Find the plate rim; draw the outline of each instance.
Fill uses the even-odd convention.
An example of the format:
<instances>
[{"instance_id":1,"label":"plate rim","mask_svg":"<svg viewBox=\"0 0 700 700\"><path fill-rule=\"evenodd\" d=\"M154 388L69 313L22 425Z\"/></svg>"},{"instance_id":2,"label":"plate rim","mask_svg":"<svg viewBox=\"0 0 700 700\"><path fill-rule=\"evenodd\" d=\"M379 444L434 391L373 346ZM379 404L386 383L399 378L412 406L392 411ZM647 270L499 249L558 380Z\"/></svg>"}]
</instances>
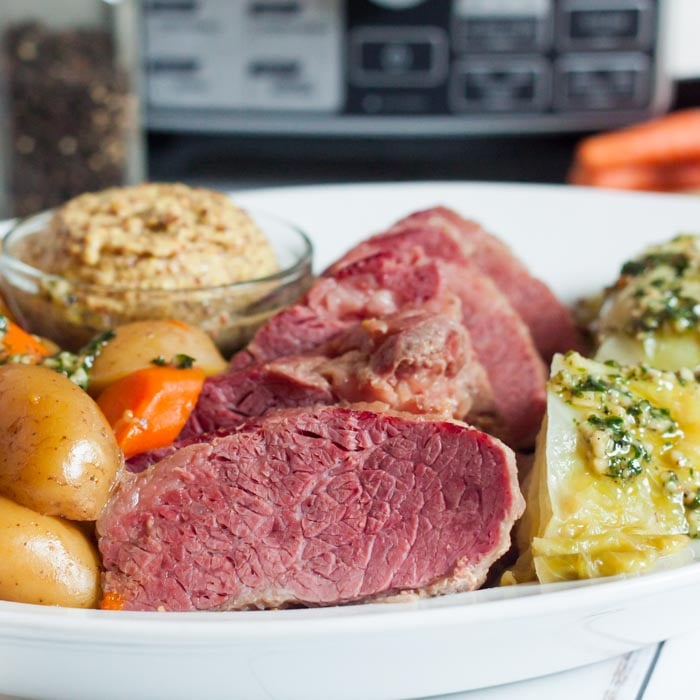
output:
<instances>
[{"instance_id":1,"label":"plate rim","mask_svg":"<svg viewBox=\"0 0 700 700\"><path fill-rule=\"evenodd\" d=\"M434 626L458 626L532 617L544 614L571 612L638 599L662 590L666 592L700 583L700 560L676 568L651 573L551 584L520 584L531 591L524 594L506 594L487 601L469 600L487 591L498 594L516 587L493 588L401 603L373 603L287 610L164 612L110 611L53 607L0 601L0 639L24 639L38 633L50 633L57 638L81 632L86 635L109 631L111 636L96 643L110 646L122 640L131 644L146 645L177 627L182 634L171 642L177 646L195 641L216 643L223 640L278 638L311 638L327 635L332 626L337 633L350 632L396 631ZM12 633L8 626L16 628L20 633ZM140 639L132 637L138 629Z\"/></svg>"}]
</instances>

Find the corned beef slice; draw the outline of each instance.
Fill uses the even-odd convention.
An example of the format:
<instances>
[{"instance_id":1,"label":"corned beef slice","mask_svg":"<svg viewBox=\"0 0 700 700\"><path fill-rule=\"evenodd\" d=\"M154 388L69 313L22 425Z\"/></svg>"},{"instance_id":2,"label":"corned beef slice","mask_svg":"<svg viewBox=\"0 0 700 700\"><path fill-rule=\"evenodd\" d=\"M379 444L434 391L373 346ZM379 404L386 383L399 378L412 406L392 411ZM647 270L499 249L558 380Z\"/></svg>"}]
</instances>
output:
<instances>
[{"instance_id":1,"label":"corned beef slice","mask_svg":"<svg viewBox=\"0 0 700 700\"><path fill-rule=\"evenodd\" d=\"M437 207L415 213L399 221L385 232L372 237L352 249L327 271L332 274L346 264L381 250L399 250L421 246L428 256L461 265L469 261L483 274L487 275L507 298L526 324L542 357L548 364L553 353L582 348L582 340L569 311L543 282L532 276L527 269L514 255L508 246L474 222L465 219L455 212L445 207Z\"/></svg>"},{"instance_id":2,"label":"corned beef slice","mask_svg":"<svg viewBox=\"0 0 700 700\"><path fill-rule=\"evenodd\" d=\"M478 360L468 333L462 324L461 308L455 296L453 306L445 306L444 313L429 312L423 309L409 309L381 318L368 319L358 324L320 349L329 360L320 366L319 371L330 383L339 399L349 402L383 402L390 408L415 413L428 413L456 419L493 412L494 408L490 386L485 370Z\"/></svg>"},{"instance_id":3,"label":"corned beef slice","mask_svg":"<svg viewBox=\"0 0 700 700\"><path fill-rule=\"evenodd\" d=\"M300 303L278 313L260 328L247 347L233 357L231 364L233 370L241 369L255 362L263 362L286 356L299 355L329 340L356 322L373 317L380 318L407 308L426 308L439 313L454 303L437 264L427 259L420 249L407 249L400 252L382 251L348 265L334 277L318 278Z\"/></svg>"},{"instance_id":4,"label":"corned beef slice","mask_svg":"<svg viewBox=\"0 0 700 700\"><path fill-rule=\"evenodd\" d=\"M414 416L337 407L282 410L251 422L229 436L183 448L139 475L126 475L96 525L105 569L103 591L119 595L126 610L212 610L329 604L385 598L404 592L429 595L474 589L482 583L491 564L510 547L509 530L523 509L513 453L496 439L458 422L429 420Z\"/></svg>"},{"instance_id":5,"label":"corned beef slice","mask_svg":"<svg viewBox=\"0 0 700 700\"><path fill-rule=\"evenodd\" d=\"M226 428L234 428L249 418L263 415L274 409L346 402L380 402L393 409L417 413L439 414L452 418L462 418L472 411L474 421L494 413L489 381L471 346L467 332L459 321L461 314L456 305L453 314L431 314L421 310L408 310L380 319L372 319L355 324L331 341L310 351L306 356L286 357L207 379L191 417L181 434L182 438Z\"/></svg>"},{"instance_id":6,"label":"corned beef slice","mask_svg":"<svg viewBox=\"0 0 700 700\"><path fill-rule=\"evenodd\" d=\"M497 416L490 429L517 448L528 448L532 446L544 412L546 371L524 323L495 285L467 259L459 265L427 257L420 247L406 247L402 249L379 251L334 270L332 275L317 280L301 304L274 316L256 335L250 345L233 359L231 369L241 369L255 362L271 360L280 355L299 354L322 342L321 328L327 330L326 340L334 339L345 328L361 319L386 316L402 309L419 308L432 313L454 308L456 295L462 308L462 323L472 336L478 333L484 336L471 338L478 360L485 369L493 390ZM314 332L306 332L311 325Z\"/></svg>"},{"instance_id":7,"label":"corned beef slice","mask_svg":"<svg viewBox=\"0 0 700 700\"><path fill-rule=\"evenodd\" d=\"M186 437L180 438L172 444L137 454L126 459L125 465L127 470L132 473L139 473L149 468L158 462L172 455L182 448L194 444L204 442L209 442L218 437L224 437L229 435L235 430L231 428L226 428L212 432L193 434Z\"/></svg>"},{"instance_id":8,"label":"corned beef slice","mask_svg":"<svg viewBox=\"0 0 700 700\"><path fill-rule=\"evenodd\" d=\"M517 313L489 278L471 269L465 275L465 267L443 262L443 269L449 280L450 287L461 300L464 324L468 331L475 351L488 376L499 421L490 431L505 439L512 447L526 449L533 446L546 409L546 369L532 341L531 335Z\"/></svg>"},{"instance_id":9,"label":"corned beef slice","mask_svg":"<svg viewBox=\"0 0 700 700\"><path fill-rule=\"evenodd\" d=\"M259 416L278 408L290 408L317 404L330 405L337 402L329 384L313 370L319 359L315 357L308 358L298 357L292 366L284 359L267 363L259 363L242 370L212 377L206 380L194 410L179 437L184 439L221 429L233 429L249 418Z\"/></svg>"}]
</instances>

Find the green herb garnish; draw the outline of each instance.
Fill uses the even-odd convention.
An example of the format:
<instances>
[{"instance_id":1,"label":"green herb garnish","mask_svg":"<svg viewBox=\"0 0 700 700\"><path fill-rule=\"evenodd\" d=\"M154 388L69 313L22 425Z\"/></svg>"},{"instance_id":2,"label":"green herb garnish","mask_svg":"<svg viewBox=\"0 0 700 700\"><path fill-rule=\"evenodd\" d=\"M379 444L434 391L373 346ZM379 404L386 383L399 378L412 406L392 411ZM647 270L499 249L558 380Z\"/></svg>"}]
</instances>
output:
<instances>
[{"instance_id":1,"label":"green herb garnish","mask_svg":"<svg viewBox=\"0 0 700 700\"><path fill-rule=\"evenodd\" d=\"M172 360L169 363L164 356L160 355L151 360L151 364L158 366L170 366L179 369L188 369L194 366L196 359L184 353L174 355Z\"/></svg>"},{"instance_id":2,"label":"green herb garnish","mask_svg":"<svg viewBox=\"0 0 700 700\"><path fill-rule=\"evenodd\" d=\"M688 257L685 253L673 252L661 252L657 253L650 253L639 258L625 262L621 269L621 274L627 276L638 276L653 270L659 267L664 266L672 268L677 276L682 276L691 263Z\"/></svg>"}]
</instances>

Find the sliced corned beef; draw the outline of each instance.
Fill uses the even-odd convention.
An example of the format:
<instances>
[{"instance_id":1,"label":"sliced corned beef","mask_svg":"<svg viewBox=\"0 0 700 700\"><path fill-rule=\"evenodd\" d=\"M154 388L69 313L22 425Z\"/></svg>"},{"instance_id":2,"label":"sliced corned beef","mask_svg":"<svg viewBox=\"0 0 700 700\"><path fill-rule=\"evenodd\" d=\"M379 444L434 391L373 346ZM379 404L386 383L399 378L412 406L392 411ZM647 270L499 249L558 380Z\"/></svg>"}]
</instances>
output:
<instances>
[{"instance_id":1,"label":"sliced corned beef","mask_svg":"<svg viewBox=\"0 0 700 700\"><path fill-rule=\"evenodd\" d=\"M429 312L439 312L454 308L456 296L462 309L462 322L470 334L477 332L484 335L471 341L478 359L485 369L491 385L499 385L492 392L498 414L491 425L491 430L519 449L532 446L544 412L545 398L545 369L524 323L492 281L467 259L460 264L427 258L421 248L407 247L393 251L380 251L336 269L331 276L318 278L301 304L278 314L259 330L251 344L232 361L231 370L249 367L255 362L268 361L280 356L302 354L321 342L325 328L326 341L330 341L358 320L389 315L399 310L419 308ZM306 332L311 325L313 332Z\"/></svg>"},{"instance_id":2,"label":"sliced corned beef","mask_svg":"<svg viewBox=\"0 0 700 700\"><path fill-rule=\"evenodd\" d=\"M454 304L438 265L426 258L419 249L407 249L399 252L383 251L348 265L336 276L317 279L303 299L297 304L281 311L266 322L257 332L247 347L232 358L231 369L241 369L255 362L264 362L281 357L302 354L320 344L328 341L354 323L369 318L380 318L408 308L426 308L439 313Z\"/></svg>"},{"instance_id":3,"label":"sliced corned beef","mask_svg":"<svg viewBox=\"0 0 700 700\"><path fill-rule=\"evenodd\" d=\"M235 434L182 448L141 474L126 474L96 525L105 569L103 591L122 601L125 610L218 610L277 607L293 604L325 605L386 598L400 594L431 595L474 589L482 583L490 566L509 548L511 527L523 508L512 451L496 439L464 424L393 413L326 406L312 410L283 410L251 422Z\"/></svg>"},{"instance_id":4,"label":"sliced corned beef","mask_svg":"<svg viewBox=\"0 0 700 700\"><path fill-rule=\"evenodd\" d=\"M274 409L323 404L380 402L393 409L416 413L427 413L460 419L470 414L472 422L493 420L494 406L487 376L471 346L468 334L462 325L459 307L455 306L453 314L432 314L420 309L408 310L380 319L370 319L354 324L331 341L315 348L305 355L286 357L207 379L195 408L181 435L184 439L199 434L237 426L249 418L263 415Z\"/></svg>"},{"instance_id":5,"label":"sliced corned beef","mask_svg":"<svg viewBox=\"0 0 700 700\"><path fill-rule=\"evenodd\" d=\"M554 353L581 348L583 341L577 330L570 311L543 282L533 276L505 243L486 231L477 223L465 219L455 212L445 207L436 207L415 213L399 221L385 232L376 235L357 245L329 268L326 274L334 274L346 264L383 250L401 250L420 246L429 257L441 259L460 265L470 261L483 274L487 275L505 295L529 328L537 348L547 364Z\"/></svg>"},{"instance_id":6,"label":"sliced corned beef","mask_svg":"<svg viewBox=\"0 0 700 700\"><path fill-rule=\"evenodd\" d=\"M529 331L518 314L489 278L481 274L472 266L443 263L443 269L449 280L450 287L461 300L464 324L468 331L477 357L485 369L492 389L498 422L489 430L517 449L527 449L533 446L546 409L546 368L534 345Z\"/></svg>"}]
</instances>

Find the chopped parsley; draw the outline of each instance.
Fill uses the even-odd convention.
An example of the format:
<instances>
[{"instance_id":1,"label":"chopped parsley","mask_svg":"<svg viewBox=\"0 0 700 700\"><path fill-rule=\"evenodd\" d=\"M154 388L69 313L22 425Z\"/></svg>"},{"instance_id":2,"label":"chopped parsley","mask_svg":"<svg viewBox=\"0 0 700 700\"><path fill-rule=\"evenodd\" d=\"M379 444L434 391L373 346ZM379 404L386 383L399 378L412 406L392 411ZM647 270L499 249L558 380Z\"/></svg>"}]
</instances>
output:
<instances>
[{"instance_id":1,"label":"chopped parsley","mask_svg":"<svg viewBox=\"0 0 700 700\"><path fill-rule=\"evenodd\" d=\"M607 467L605 471L606 475L614 479L627 480L642 473L642 461L648 462L651 458L650 454L641 442L635 439L627 428L623 417L609 416L602 417L594 414L588 417L587 422L596 429L604 431L608 438L604 452L604 462Z\"/></svg>"},{"instance_id":2,"label":"chopped parsley","mask_svg":"<svg viewBox=\"0 0 700 700\"><path fill-rule=\"evenodd\" d=\"M87 389L89 382L89 374L97 357L107 343L115 337L114 331L109 330L97 336L82 348L77 354L66 351L60 351L41 360L38 364L42 365L61 373L83 389Z\"/></svg>"},{"instance_id":3,"label":"chopped parsley","mask_svg":"<svg viewBox=\"0 0 700 700\"><path fill-rule=\"evenodd\" d=\"M625 262L621 270L621 274L625 276L639 276L663 266L672 268L677 276L682 276L690 265L690 259L685 253L672 251L666 252L656 252L650 253L638 258Z\"/></svg>"},{"instance_id":4,"label":"chopped parsley","mask_svg":"<svg viewBox=\"0 0 700 700\"><path fill-rule=\"evenodd\" d=\"M196 361L197 360L193 357L183 353L175 354L171 361L167 361L163 355L159 355L151 360L151 364L158 366L169 366L178 369L188 369L193 367Z\"/></svg>"},{"instance_id":5,"label":"chopped parsley","mask_svg":"<svg viewBox=\"0 0 700 700\"><path fill-rule=\"evenodd\" d=\"M583 360L575 363L575 356L567 356L568 363L550 381L550 388L569 404L582 411L581 419L575 421L582 446L586 452L586 463L597 473L622 482L638 476L652 459L652 446L662 443L662 451L673 451L678 440L684 438L680 426L667 407L654 404L635 390L633 382L641 381L648 382L676 381L675 375L643 366L623 367L616 363L597 365L598 371L591 371L595 363Z\"/></svg>"},{"instance_id":6,"label":"chopped parsley","mask_svg":"<svg viewBox=\"0 0 700 700\"><path fill-rule=\"evenodd\" d=\"M658 333L680 334L692 331L700 331L700 236L683 234L662 245L651 247L639 256L623 264L620 277L614 285L607 290L599 318L594 324L594 331L602 340L609 333L621 333L642 341Z\"/></svg>"},{"instance_id":7,"label":"chopped parsley","mask_svg":"<svg viewBox=\"0 0 700 700\"><path fill-rule=\"evenodd\" d=\"M195 362L195 358L185 354L176 354L174 358L174 366L179 369L187 369L192 367Z\"/></svg>"},{"instance_id":8,"label":"chopped parsley","mask_svg":"<svg viewBox=\"0 0 700 700\"><path fill-rule=\"evenodd\" d=\"M685 507L690 510L696 510L700 508L700 491L696 491L694 495L689 499L685 503Z\"/></svg>"},{"instance_id":9,"label":"chopped parsley","mask_svg":"<svg viewBox=\"0 0 700 700\"><path fill-rule=\"evenodd\" d=\"M605 392L616 388L614 384L610 382L588 374L585 378L574 385L571 390L574 396L580 396L586 392Z\"/></svg>"},{"instance_id":10,"label":"chopped parsley","mask_svg":"<svg viewBox=\"0 0 700 700\"><path fill-rule=\"evenodd\" d=\"M61 350L51 355L37 359L34 355L15 354L4 357L0 360L0 364L33 364L46 367L64 375L81 388L86 390L89 383L89 373L93 366L95 360L106 344L115 337L114 331L109 330L95 337L77 353ZM8 320L5 316L0 315L0 336L7 332Z\"/></svg>"},{"instance_id":11,"label":"chopped parsley","mask_svg":"<svg viewBox=\"0 0 700 700\"><path fill-rule=\"evenodd\" d=\"M665 327L669 327L676 332L680 332L697 327L700 320L700 300L684 293L683 287L679 284L670 284L664 288L656 287L651 290L640 287L634 294L638 301L637 307L633 310L629 323L629 329L633 334L644 333L652 333Z\"/></svg>"}]
</instances>

